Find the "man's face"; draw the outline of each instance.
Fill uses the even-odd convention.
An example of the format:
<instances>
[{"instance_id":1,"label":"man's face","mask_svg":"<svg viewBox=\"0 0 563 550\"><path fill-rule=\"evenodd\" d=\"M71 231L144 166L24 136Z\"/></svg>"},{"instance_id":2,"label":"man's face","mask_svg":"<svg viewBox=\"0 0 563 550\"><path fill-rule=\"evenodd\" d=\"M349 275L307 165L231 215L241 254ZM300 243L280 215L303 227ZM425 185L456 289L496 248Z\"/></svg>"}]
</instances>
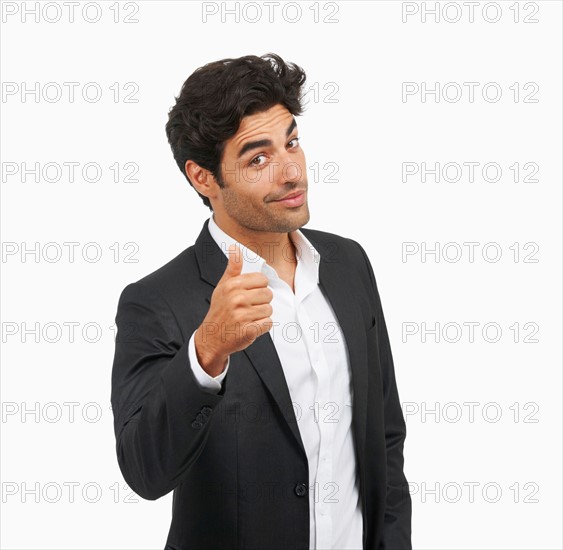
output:
<instances>
[{"instance_id":1,"label":"man's face","mask_svg":"<svg viewBox=\"0 0 563 550\"><path fill-rule=\"evenodd\" d=\"M284 106L277 104L268 110L243 118L236 134L226 142L221 165L221 172L224 185L213 204L215 216L231 229L245 232L249 230L267 232L290 232L303 226L309 221L310 216L307 201L307 190L308 186L304 153L298 141L298 132L294 117ZM304 193L293 202L277 200L294 193Z\"/></svg>"}]
</instances>

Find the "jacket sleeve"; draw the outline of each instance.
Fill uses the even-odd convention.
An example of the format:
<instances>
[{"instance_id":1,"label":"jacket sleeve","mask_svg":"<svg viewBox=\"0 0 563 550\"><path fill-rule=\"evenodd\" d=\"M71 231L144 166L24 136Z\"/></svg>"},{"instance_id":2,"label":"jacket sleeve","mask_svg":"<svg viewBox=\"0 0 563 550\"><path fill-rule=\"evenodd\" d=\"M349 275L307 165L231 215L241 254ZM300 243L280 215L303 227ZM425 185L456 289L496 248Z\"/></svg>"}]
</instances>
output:
<instances>
[{"instance_id":1,"label":"jacket sleeve","mask_svg":"<svg viewBox=\"0 0 563 550\"><path fill-rule=\"evenodd\" d=\"M380 298L372 266L367 255L361 246L357 243L366 262L373 289L375 292L376 320L378 327L377 335L380 355L379 359L382 373L386 451L387 463L387 489L383 533L380 550L411 550L411 521L412 507L408 484L403 469L404 464L403 449L406 436L406 427L401 406L395 377L394 366L390 343Z\"/></svg>"},{"instance_id":2,"label":"jacket sleeve","mask_svg":"<svg viewBox=\"0 0 563 550\"><path fill-rule=\"evenodd\" d=\"M223 398L226 380L219 394L206 390L197 383L189 362L188 341L184 341L177 321L170 307L158 292L141 282L129 284L123 291L119 299L116 318L117 329L113 367L111 396L118 463L126 482L142 498L153 500L165 495L176 487L204 448L210 424L213 420L213 411Z\"/></svg>"}]
</instances>

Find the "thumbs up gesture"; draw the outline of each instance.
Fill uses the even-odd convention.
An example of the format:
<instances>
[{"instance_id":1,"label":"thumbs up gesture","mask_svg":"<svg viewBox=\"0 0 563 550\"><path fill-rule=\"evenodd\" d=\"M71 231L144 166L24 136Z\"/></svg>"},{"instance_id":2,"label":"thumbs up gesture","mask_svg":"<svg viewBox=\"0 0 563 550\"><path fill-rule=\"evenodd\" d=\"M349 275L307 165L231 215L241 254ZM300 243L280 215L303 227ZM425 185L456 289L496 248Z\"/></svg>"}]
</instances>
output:
<instances>
[{"instance_id":1,"label":"thumbs up gesture","mask_svg":"<svg viewBox=\"0 0 563 550\"><path fill-rule=\"evenodd\" d=\"M268 278L261 272L241 274L243 262L242 253L237 244L229 245L229 257L227 266L212 295L209 310L204 320L196 332L195 343L196 353L201 366L210 376L216 376L224 370L228 357L231 353L245 349L261 335L271 329L273 323L271 317L273 311L270 303L274 294L268 287Z\"/></svg>"}]
</instances>

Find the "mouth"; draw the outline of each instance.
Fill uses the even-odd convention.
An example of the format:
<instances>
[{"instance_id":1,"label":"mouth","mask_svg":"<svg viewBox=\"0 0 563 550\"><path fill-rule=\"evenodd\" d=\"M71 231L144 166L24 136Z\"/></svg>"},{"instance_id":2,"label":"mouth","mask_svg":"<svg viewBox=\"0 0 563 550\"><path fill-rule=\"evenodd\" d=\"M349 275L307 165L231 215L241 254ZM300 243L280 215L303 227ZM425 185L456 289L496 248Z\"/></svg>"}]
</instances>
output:
<instances>
[{"instance_id":1,"label":"mouth","mask_svg":"<svg viewBox=\"0 0 563 550\"><path fill-rule=\"evenodd\" d=\"M303 205L305 201L305 191L300 191L298 192L292 193L283 199L272 201L289 207L297 207Z\"/></svg>"}]
</instances>

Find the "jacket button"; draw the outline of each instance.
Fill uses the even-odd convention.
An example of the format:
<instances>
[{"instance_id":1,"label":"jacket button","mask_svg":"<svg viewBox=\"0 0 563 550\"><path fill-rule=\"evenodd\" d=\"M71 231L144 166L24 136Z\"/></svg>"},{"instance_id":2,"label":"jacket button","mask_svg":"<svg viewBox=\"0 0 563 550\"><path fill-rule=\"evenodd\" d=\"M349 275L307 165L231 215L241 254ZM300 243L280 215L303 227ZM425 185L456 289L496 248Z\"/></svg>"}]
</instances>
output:
<instances>
[{"instance_id":1,"label":"jacket button","mask_svg":"<svg viewBox=\"0 0 563 550\"><path fill-rule=\"evenodd\" d=\"M198 420L194 420L191 425L194 429L199 429L203 427L203 425L202 423L197 421Z\"/></svg>"},{"instance_id":2,"label":"jacket button","mask_svg":"<svg viewBox=\"0 0 563 550\"><path fill-rule=\"evenodd\" d=\"M307 493L307 488L306 484L302 483L298 483L295 487L294 489L295 493L298 497L302 497L306 495Z\"/></svg>"},{"instance_id":3,"label":"jacket button","mask_svg":"<svg viewBox=\"0 0 563 550\"><path fill-rule=\"evenodd\" d=\"M201 413L198 413L196 416L196 421L202 423L204 423L207 419L208 418Z\"/></svg>"},{"instance_id":4,"label":"jacket button","mask_svg":"<svg viewBox=\"0 0 563 550\"><path fill-rule=\"evenodd\" d=\"M212 408L208 406L203 406L201 410L201 413L206 416L210 416L212 411Z\"/></svg>"}]
</instances>

